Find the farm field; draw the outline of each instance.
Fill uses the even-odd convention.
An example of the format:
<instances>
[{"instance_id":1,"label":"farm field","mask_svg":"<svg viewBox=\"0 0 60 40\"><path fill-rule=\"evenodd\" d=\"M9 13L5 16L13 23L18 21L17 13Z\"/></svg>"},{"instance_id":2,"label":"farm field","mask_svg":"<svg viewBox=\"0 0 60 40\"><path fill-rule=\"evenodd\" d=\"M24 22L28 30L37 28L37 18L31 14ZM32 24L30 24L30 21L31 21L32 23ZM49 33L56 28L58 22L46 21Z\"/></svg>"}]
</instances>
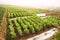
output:
<instances>
[{"instance_id":1,"label":"farm field","mask_svg":"<svg viewBox=\"0 0 60 40\"><path fill-rule=\"evenodd\" d=\"M53 27L56 27L60 25L60 19L56 17L47 17L47 18L43 18L42 20L40 17L36 16L37 13L36 12L31 12L31 13L27 10L27 11L26 10L17 10L17 9L13 9L13 11L11 11L12 9L8 9L8 29L9 29L9 32L8 32L10 34L10 40L11 38L16 38L17 39L17 37L18 37L19 40L19 37L28 36L28 35L36 34L36 33L39 33L42 30L47 28L48 29L51 28L53 26ZM12 21L11 18L17 18L12 20ZM26 16L26 18L21 18ZM28 16L31 16L31 17L28 17ZM27 12L25 13L25 12ZM14 30L12 31L12 30ZM19 35L17 36L17 35ZM33 13L34 13L34 14ZM9 35L8 36L9 36Z\"/></svg>"},{"instance_id":2,"label":"farm field","mask_svg":"<svg viewBox=\"0 0 60 40\"><path fill-rule=\"evenodd\" d=\"M4 7L0 7L0 30L1 32L1 27L2 23L5 10L5 8Z\"/></svg>"},{"instance_id":3,"label":"farm field","mask_svg":"<svg viewBox=\"0 0 60 40\"><path fill-rule=\"evenodd\" d=\"M3 28L2 25L4 24L2 24L5 11L5 8L0 6L0 40L3 34Z\"/></svg>"},{"instance_id":4,"label":"farm field","mask_svg":"<svg viewBox=\"0 0 60 40\"><path fill-rule=\"evenodd\" d=\"M7 11L6 13L6 18L7 20L6 21L7 21L7 26L6 26L6 29L7 30L5 35L6 37L5 38L6 40L26 40L27 38L29 38L39 34L43 33L44 31L48 31L49 29L51 29L51 28L57 28L57 26L60 26L60 18L55 16L49 16L50 17L42 18L40 16L36 16L36 14L42 13L42 12L40 12L39 10L32 10L32 9L22 9L22 8L18 9L17 8L10 8L8 7L6 8ZM16 19L14 19L15 17ZM11 19L13 19L12 21ZM3 12L3 11L2 12ZM44 12L43 12L44 13ZM2 15L2 14L1 15ZM2 18L2 17L1 17ZM3 25L4 25L4 24Z\"/></svg>"},{"instance_id":5,"label":"farm field","mask_svg":"<svg viewBox=\"0 0 60 40\"><path fill-rule=\"evenodd\" d=\"M12 36L9 37L14 38L16 37L16 33L15 32L13 32L17 30L18 35L22 36L26 34L27 35L31 33L32 34L38 32L39 32L43 29L52 27L53 25L55 27L60 25L59 23L59 19L58 21L57 19L53 17L49 17L45 19L46 18L42 19L38 18L40 17L36 17L32 16L34 17L21 18L18 18L15 20L10 21L12 20L8 20L9 22L9 26L8 27L10 32L8 33ZM15 30L14 29L15 26ZM35 20L34 21L34 19L35 19ZM40 20L37 20L38 19Z\"/></svg>"},{"instance_id":6,"label":"farm field","mask_svg":"<svg viewBox=\"0 0 60 40\"><path fill-rule=\"evenodd\" d=\"M4 12L5 9L2 7L0 7L0 23L1 23L3 18Z\"/></svg>"}]
</instances>

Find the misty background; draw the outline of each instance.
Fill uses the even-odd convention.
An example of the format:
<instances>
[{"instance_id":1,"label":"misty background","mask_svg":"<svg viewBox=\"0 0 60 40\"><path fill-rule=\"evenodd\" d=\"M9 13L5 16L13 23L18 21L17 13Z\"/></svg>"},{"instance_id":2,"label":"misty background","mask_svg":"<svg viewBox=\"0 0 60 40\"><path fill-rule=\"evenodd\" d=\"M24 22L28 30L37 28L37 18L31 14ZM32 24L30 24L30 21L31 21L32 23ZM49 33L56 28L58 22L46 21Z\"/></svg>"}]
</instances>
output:
<instances>
[{"instance_id":1,"label":"misty background","mask_svg":"<svg viewBox=\"0 0 60 40\"><path fill-rule=\"evenodd\" d=\"M60 0L0 0L0 4L7 5L13 5L26 7L39 8L59 8L60 6Z\"/></svg>"}]
</instances>

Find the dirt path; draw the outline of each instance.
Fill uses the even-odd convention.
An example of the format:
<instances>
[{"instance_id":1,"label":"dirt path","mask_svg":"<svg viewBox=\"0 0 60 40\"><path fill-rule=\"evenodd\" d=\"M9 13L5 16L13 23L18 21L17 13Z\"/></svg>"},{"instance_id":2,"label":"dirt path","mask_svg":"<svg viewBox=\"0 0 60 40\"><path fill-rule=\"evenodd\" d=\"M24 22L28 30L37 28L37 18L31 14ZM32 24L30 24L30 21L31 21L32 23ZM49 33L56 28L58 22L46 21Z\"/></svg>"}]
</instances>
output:
<instances>
[{"instance_id":1,"label":"dirt path","mask_svg":"<svg viewBox=\"0 0 60 40\"><path fill-rule=\"evenodd\" d=\"M7 14L7 9L5 9L5 12L3 18L1 25L2 31L1 29L0 36L0 40L5 40L6 36L5 38L7 30L7 18L6 20Z\"/></svg>"},{"instance_id":2,"label":"dirt path","mask_svg":"<svg viewBox=\"0 0 60 40\"><path fill-rule=\"evenodd\" d=\"M60 18L60 14L56 13L47 13L47 16L54 16Z\"/></svg>"}]
</instances>

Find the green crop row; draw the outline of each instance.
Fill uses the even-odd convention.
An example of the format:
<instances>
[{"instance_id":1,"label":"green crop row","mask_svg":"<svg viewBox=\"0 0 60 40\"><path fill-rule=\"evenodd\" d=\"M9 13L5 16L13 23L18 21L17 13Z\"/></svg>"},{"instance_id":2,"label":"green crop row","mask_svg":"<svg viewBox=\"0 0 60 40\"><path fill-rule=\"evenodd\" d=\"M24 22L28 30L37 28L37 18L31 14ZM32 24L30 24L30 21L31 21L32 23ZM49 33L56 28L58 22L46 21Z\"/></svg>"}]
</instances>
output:
<instances>
[{"instance_id":1,"label":"green crop row","mask_svg":"<svg viewBox=\"0 0 60 40\"><path fill-rule=\"evenodd\" d=\"M10 34L12 38L16 37L16 32L15 32L17 29L18 34L21 36L25 34L36 33L34 32L39 32L44 28L48 28L54 26L55 27L60 25L60 18L53 17L49 17L41 19L42 18L35 16L31 16L33 17L22 18L18 18L14 20L10 20L9 18L8 23L8 27L10 31L9 30L9 34Z\"/></svg>"},{"instance_id":2,"label":"green crop row","mask_svg":"<svg viewBox=\"0 0 60 40\"><path fill-rule=\"evenodd\" d=\"M9 9L8 7L8 18L12 18L25 16L29 16L36 15L38 13L40 13L34 10L30 10L26 9L27 10L21 9Z\"/></svg>"}]
</instances>

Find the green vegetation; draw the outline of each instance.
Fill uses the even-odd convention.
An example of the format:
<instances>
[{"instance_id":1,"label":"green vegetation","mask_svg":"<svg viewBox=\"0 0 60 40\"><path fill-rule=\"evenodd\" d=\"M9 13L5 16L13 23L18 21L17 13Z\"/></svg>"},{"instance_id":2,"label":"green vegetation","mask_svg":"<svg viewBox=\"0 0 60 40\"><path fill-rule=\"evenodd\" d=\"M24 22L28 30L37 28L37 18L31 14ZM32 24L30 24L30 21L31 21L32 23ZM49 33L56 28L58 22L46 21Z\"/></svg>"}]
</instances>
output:
<instances>
[{"instance_id":1,"label":"green vegetation","mask_svg":"<svg viewBox=\"0 0 60 40\"><path fill-rule=\"evenodd\" d=\"M60 11L55 10L51 11L53 10L46 10L42 9L44 10L40 9L30 9L20 8L16 8L12 7L14 8L6 7L8 11L8 19L7 17L8 21L8 26L7 39L5 40L11 40L11 38L16 38L18 33L19 37L20 36L28 35L28 37L30 33L31 35L37 32L42 32L40 31L46 28L49 28L53 26L54 27L60 26L60 18L55 17L51 17L43 18L43 19L35 15L39 13L44 13L44 12L56 14L56 13L60 14ZM5 8L4 7L0 7L0 23L1 23L5 10ZM60 32L58 33L56 33L58 34L51 39L52 40L54 40L55 37L56 40L60 40ZM13 19L13 20L11 20L11 17ZM15 19L14 19L13 18L17 18ZM24 18L25 17L27 18Z\"/></svg>"},{"instance_id":2,"label":"green vegetation","mask_svg":"<svg viewBox=\"0 0 60 40\"><path fill-rule=\"evenodd\" d=\"M1 7L0 8L0 24L2 20L4 14L5 8Z\"/></svg>"},{"instance_id":3,"label":"green vegetation","mask_svg":"<svg viewBox=\"0 0 60 40\"><path fill-rule=\"evenodd\" d=\"M40 12L36 10L26 9L18 9L12 8L8 8L8 18L12 18L19 17L28 16L32 16L38 14L36 13L40 13ZM12 10L12 11L11 12L11 10Z\"/></svg>"},{"instance_id":4,"label":"green vegetation","mask_svg":"<svg viewBox=\"0 0 60 40\"><path fill-rule=\"evenodd\" d=\"M27 35L31 33L39 32L44 28L48 28L54 26L55 27L60 25L60 23L59 25L60 21L57 19L59 18L53 17L49 17L41 19L40 17L34 16L30 16L32 17L23 18L19 17L21 18L18 18L11 20L9 18L8 23L9 23L8 27L10 31L9 33L12 37L13 38L17 37L16 36L15 32L13 32L17 30L18 34L21 36L23 36L23 33L25 35L26 34ZM13 29L16 28L15 30Z\"/></svg>"},{"instance_id":5,"label":"green vegetation","mask_svg":"<svg viewBox=\"0 0 60 40\"><path fill-rule=\"evenodd\" d=\"M40 13L40 10L36 9L38 10L25 9L19 8L21 9L15 8L7 8L8 10L8 30L7 39L10 38L10 39L11 40L11 38L16 38L18 33L19 36L22 36L36 33L37 32L42 32L40 31L46 28L55 27L60 26L60 18L55 17L51 17L41 18L35 15L38 13ZM11 19L12 19L12 20L11 21Z\"/></svg>"}]
</instances>

